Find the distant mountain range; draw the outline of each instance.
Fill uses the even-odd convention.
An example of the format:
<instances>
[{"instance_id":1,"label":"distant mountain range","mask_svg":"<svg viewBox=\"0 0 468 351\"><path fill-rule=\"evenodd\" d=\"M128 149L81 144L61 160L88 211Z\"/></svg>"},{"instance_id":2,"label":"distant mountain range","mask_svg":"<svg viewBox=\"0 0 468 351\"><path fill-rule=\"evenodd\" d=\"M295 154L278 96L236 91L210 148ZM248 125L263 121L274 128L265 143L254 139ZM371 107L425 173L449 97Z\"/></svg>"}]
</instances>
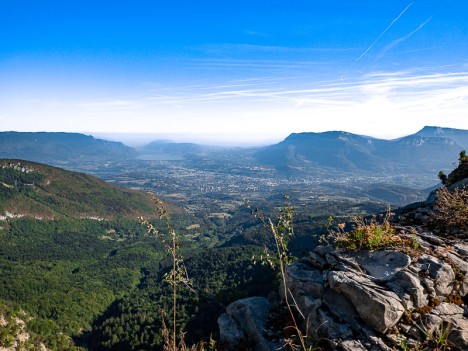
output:
<instances>
[{"instance_id":1,"label":"distant mountain range","mask_svg":"<svg viewBox=\"0 0 468 351\"><path fill-rule=\"evenodd\" d=\"M153 159L176 160L183 159L187 157L198 156L220 149L220 147L203 145L192 143L180 143L164 140L156 140L137 149L140 159L146 159L150 160Z\"/></svg>"},{"instance_id":2,"label":"distant mountain range","mask_svg":"<svg viewBox=\"0 0 468 351\"><path fill-rule=\"evenodd\" d=\"M88 161L92 160L97 161L111 161L136 158L138 154L134 149L127 146L122 143L98 139L91 136L75 133L58 133L40 132L36 133L20 132L0 132L0 158L13 158L53 164L58 164L70 162L78 162L84 160Z\"/></svg>"},{"instance_id":3,"label":"distant mountain range","mask_svg":"<svg viewBox=\"0 0 468 351\"><path fill-rule=\"evenodd\" d=\"M468 131L455 129L435 127L424 127L423 129L412 135L392 140L386 140L363 136L341 131L318 133L304 133L292 134L280 143L262 148L257 151L255 156L258 163L290 170L305 168L305 169L324 167L346 172L364 171L381 173L386 172L400 172L404 169L407 173L416 172L437 172L442 169L452 169L460 151L468 148Z\"/></svg>"},{"instance_id":4,"label":"distant mountain range","mask_svg":"<svg viewBox=\"0 0 468 351\"><path fill-rule=\"evenodd\" d=\"M134 149L121 143L104 140L81 134L71 133L34 133L0 132L0 157L21 159L57 165L66 165L68 163L117 161L137 159L178 160L201 157L208 158L215 156L216 162L222 162L224 153L229 152L230 157L235 154L239 163L247 163L252 166L269 166L291 174L302 171L309 172L314 169L328 169L341 172L384 174L388 173L397 174L435 174L440 170L451 170L457 160L459 152L463 149L468 149L468 130L434 127L425 127L417 133L393 140L387 140L354 134L343 131L334 131L319 133L295 133L290 135L283 141L277 144L259 148L229 150L191 143L176 143L168 141L155 141L139 149Z\"/></svg>"}]
</instances>

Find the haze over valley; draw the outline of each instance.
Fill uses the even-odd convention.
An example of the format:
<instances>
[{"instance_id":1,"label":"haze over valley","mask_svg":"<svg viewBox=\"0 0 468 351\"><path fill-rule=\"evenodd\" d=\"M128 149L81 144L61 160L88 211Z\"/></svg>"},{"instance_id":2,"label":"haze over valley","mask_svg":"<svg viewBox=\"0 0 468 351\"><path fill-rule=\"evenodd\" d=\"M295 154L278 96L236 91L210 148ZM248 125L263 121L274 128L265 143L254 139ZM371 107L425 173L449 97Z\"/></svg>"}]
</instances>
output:
<instances>
[{"instance_id":1,"label":"haze over valley","mask_svg":"<svg viewBox=\"0 0 468 351\"><path fill-rule=\"evenodd\" d=\"M289 193L293 199L303 206L311 206L315 202L333 199L352 200L358 202L366 201L390 205L400 205L424 199L432 188L439 182L437 175L440 170L449 171L455 162L457 153L468 146L468 131L435 127L426 127L415 134L393 140L385 140L361 136L345 132L307 133L293 134L280 143L263 147L245 148L234 148L210 146L157 140L135 149L118 142L112 142L79 134L55 133L0 133L1 157L42 162L95 175L105 180L119 185L152 192L184 207L192 213L228 213L232 215L241 200L248 197L259 202Z\"/></svg>"},{"instance_id":2,"label":"haze over valley","mask_svg":"<svg viewBox=\"0 0 468 351\"><path fill-rule=\"evenodd\" d=\"M0 351L431 351L468 350L468 50L467 1L458 0L392 0L188 1L40 1L0 1Z\"/></svg>"}]
</instances>

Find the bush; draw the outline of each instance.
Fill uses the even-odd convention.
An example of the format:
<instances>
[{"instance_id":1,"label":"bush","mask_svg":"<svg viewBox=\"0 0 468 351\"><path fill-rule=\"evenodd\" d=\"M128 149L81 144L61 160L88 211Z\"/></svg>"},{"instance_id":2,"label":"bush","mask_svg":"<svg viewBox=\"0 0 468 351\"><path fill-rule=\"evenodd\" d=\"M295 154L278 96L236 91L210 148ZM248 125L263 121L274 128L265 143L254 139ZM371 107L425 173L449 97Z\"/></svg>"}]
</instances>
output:
<instances>
[{"instance_id":1,"label":"bush","mask_svg":"<svg viewBox=\"0 0 468 351\"><path fill-rule=\"evenodd\" d=\"M349 232L344 231L345 224L338 224L338 231L332 231L331 234L337 247L353 251L362 250L377 250L393 246L402 240L396 235L395 230L391 225L389 221L390 213L387 213L383 218L381 223L377 222L375 216L370 221L357 217L353 219L355 223L355 228Z\"/></svg>"},{"instance_id":2,"label":"bush","mask_svg":"<svg viewBox=\"0 0 468 351\"><path fill-rule=\"evenodd\" d=\"M450 191L445 187L437 190L437 199L434 208L434 223L436 227L467 229L468 227L468 190L466 187L462 188L456 188L452 191Z\"/></svg>"}]
</instances>

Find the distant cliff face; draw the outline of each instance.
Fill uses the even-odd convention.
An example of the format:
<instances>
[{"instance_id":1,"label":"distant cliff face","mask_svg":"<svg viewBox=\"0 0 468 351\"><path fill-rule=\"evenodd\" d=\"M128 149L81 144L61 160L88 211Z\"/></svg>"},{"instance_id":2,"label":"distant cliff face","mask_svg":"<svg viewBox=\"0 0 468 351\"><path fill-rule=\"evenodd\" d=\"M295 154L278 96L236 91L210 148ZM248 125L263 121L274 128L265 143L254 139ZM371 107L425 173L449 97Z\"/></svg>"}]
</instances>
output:
<instances>
[{"instance_id":1,"label":"distant cliff face","mask_svg":"<svg viewBox=\"0 0 468 351\"><path fill-rule=\"evenodd\" d=\"M413 135L393 140L384 140L343 132L307 133L292 134L280 143L260 149L256 155L258 162L280 168L288 167L292 169L299 167L327 167L343 172L356 171L375 172L379 173L390 172L394 173L399 172L426 172L435 174L441 169L450 169L456 160L456 156L460 150L468 148L468 131L454 129L434 127L426 127Z\"/></svg>"}]
</instances>

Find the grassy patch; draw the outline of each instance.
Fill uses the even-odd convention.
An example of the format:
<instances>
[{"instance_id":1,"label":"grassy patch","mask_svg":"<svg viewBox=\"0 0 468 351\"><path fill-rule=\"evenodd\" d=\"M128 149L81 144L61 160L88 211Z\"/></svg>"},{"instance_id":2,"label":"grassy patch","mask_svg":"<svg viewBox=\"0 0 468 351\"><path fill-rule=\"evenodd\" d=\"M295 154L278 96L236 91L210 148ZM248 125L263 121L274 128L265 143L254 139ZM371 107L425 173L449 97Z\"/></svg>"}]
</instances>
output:
<instances>
[{"instance_id":1,"label":"grassy patch","mask_svg":"<svg viewBox=\"0 0 468 351\"><path fill-rule=\"evenodd\" d=\"M330 232L334 240L335 245L339 248L353 251L364 250L377 250L400 245L402 243L402 239L396 234L395 228L391 226L389 219L391 214L388 213L380 218L374 216L371 220L367 220L357 217L353 217L354 227L351 231L345 231L345 224L338 224L338 230Z\"/></svg>"}]
</instances>

